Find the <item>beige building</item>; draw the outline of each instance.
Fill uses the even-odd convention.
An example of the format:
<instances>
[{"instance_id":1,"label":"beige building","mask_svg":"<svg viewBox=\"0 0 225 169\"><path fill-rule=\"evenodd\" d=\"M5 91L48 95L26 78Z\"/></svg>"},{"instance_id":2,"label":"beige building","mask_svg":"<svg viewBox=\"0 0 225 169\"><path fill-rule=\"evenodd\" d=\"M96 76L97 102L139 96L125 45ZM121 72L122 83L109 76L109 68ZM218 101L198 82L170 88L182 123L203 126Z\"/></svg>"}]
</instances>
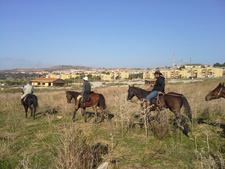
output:
<instances>
[{"instance_id":1,"label":"beige building","mask_svg":"<svg viewBox=\"0 0 225 169\"><path fill-rule=\"evenodd\" d=\"M45 78L52 78L59 79L60 78L60 74L49 74L45 76L47 77Z\"/></svg>"},{"instance_id":2,"label":"beige building","mask_svg":"<svg viewBox=\"0 0 225 169\"><path fill-rule=\"evenodd\" d=\"M120 75L120 79L128 79L129 77L129 72L125 71L123 71L119 73Z\"/></svg>"},{"instance_id":3,"label":"beige building","mask_svg":"<svg viewBox=\"0 0 225 169\"><path fill-rule=\"evenodd\" d=\"M112 80L112 75L110 74L101 74L101 80L105 81L109 81Z\"/></svg>"},{"instance_id":4,"label":"beige building","mask_svg":"<svg viewBox=\"0 0 225 169\"><path fill-rule=\"evenodd\" d=\"M31 81L33 86L46 87L59 86L63 86L65 85L65 81L61 79L49 78L38 78L36 79L35 79Z\"/></svg>"},{"instance_id":5,"label":"beige building","mask_svg":"<svg viewBox=\"0 0 225 169\"><path fill-rule=\"evenodd\" d=\"M143 75L143 79L154 79L154 72L152 71L148 72L144 72Z\"/></svg>"},{"instance_id":6,"label":"beige building","mask_svg":"<svg viewBox=\"0 0 225 169\"><path fill-rule=\"evenodd\" d=\"M222 77L223 75L223 69L221 68L207 67L203 67L205 68L198 66L200 67L194 68L189 67L179 70L181 69L169 70L162 70L161 72L165 78L187 78L194 77L198 78L215 77L213 78ZM154 77L154 72L152 71L148 72L144 72L143 75L143 79L153 79Z\"/></svg>"},{"instance_id":7,"label":"beige building","mask_svg":"<svg viewBox=\"0 0 225 169\"><path fill-rule=\"evenodd\" d=\"M69 74L62 74L61 73L60 78L64 80L66 79L70 79L71 77L71 75Z\"/></svg>"},{"instance_id":8,"label":"beige building","mask_svg":"<svg viewBox=\"0 0 225 169\"><path fill-rule=\"evenodd\" d=\"M70 78L76 78L82 76L79 74L72 74L71 73Z\"/></svg>"}]
</instances>

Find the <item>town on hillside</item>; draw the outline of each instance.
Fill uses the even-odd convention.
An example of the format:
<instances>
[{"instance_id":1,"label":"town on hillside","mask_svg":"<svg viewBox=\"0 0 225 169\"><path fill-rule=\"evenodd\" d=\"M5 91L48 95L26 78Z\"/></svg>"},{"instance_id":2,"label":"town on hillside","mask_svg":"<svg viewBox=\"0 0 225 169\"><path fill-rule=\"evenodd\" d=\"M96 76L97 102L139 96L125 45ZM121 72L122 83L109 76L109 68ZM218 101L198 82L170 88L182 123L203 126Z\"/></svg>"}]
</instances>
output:
<instances>
[{"instance_id":1,"label":"town on hillside","mask_svg":"<svg viewBox=\"0 0 225 169\"><path fill-rule=\"evenodd\" d=\"M188 65L166 67L152 68L143 69L135 68L137 69L119 68L113 68L109 69L103 68L78 67L68 66L63 66L63 70L59 65L57 68L40 70L29 72L21 70L10 71L10 75L8 74L3 77L2 72L0 78L1 80L6 79L16 79L16 74L21 79L27 79L26 77L28 76L34 86L64 86L65 83L81 82L81 80L84 76L88 76L91 81L105 81L124 80L128 80L137 79L145 81L150 81L154 79L154 73L157 68L166 79L183 79L206 78L217 78L222 77L225 73L225 67L216 67L208 65L198 64L186 64Z\"/></svg>"}]
</instances>

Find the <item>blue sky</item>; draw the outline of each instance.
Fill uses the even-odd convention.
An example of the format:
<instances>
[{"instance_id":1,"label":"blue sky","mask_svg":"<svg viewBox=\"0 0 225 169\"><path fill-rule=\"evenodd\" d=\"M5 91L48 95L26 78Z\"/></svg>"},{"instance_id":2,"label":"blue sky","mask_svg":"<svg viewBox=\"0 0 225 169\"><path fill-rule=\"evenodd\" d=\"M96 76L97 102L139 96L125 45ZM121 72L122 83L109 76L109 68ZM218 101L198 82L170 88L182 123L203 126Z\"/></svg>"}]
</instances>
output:
<instances>
[{"instance_id":1,"label":"blue sky","mask_svg":"<svg viewBox=\"0 0 225 169\"><path fill-rule=\"evenodd\" d=\"M111 68L119 67L134 68L142 68L166 66L172 65L174 55L176 64L182 63L199 63L212 65L217 62L221 63L225 62L225 0L18 0L0 0L0 69L25 68L32 68L45 67L57 65L74 65Z\"/></svg>"}]
</instances>

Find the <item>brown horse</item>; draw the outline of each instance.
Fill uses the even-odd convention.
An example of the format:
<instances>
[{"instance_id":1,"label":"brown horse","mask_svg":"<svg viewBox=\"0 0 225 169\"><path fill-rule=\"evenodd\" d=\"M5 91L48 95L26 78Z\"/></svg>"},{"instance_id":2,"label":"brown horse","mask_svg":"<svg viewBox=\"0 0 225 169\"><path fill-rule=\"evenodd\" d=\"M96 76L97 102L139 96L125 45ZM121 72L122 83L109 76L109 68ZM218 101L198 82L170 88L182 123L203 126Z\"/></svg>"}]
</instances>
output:
<instances>
[{"instance_id":1,"label":"brown horse","mask_svg":"<svg viewBox=\"0 0 225 169\"><path fill-rule=\"evenodd\" d=\"M147 105L150 106L150 111L155 111L158 106L159 110L162 110L162 108L167 108L172 112L174 113L177 121L179 120L181 121L180 123L184 128L184 134L187 135L188 133L188 126L185 119L180 113L180 111L183 105L184 105L185 111L185 113L189 118L192 123L192 117L191 110L189 104L187 100L183 95L178 93L171 92L169 93L158 96L158 100L156 97L152 99L151 100L151 105ZM131 100L135 95L140 101L143 101L149 93L149 91L144 90L140 88L132 86L129 86L127 100ZM178 124L176 123L175 123L176 125Z\"/></svg>"},{"instance_id":2,"label":"brown horse","mask_svg":"<svg viewBox=\"0 0 225 169\"><path fill-rule=\"evenodd\" d=\"M215 99L222 98L220 97L225 98L225 88L224 83L222 84L221 82L218 86L207 95L206 94L205 100L208 101Z\"/></svg>"},{"instance_id":3,"label":"brown horse","mask_svg":"<svg viewBox=\"0 0 225 169\"><path fill-rule=\"evenodd\" d=\"M97 107L99 107L101 111L101 115L102 117L101 122L103 121L105 117L105 113L104 112L106 108L105 99L103 95L101 94L95 93L93 92L89 95L90 101L81 103L81 101L78 108L75 108L72 120L75 121L75 119L76 113L79 108L82 108L83 110L83 114L85 117L85 122L87 122L86 111L86 107L92 107L95 112L96 117L95 118L95 122L99 121L98 120L97 111ZM66 96L68 104L69 102L70 104L73 98L75 101L75 106L76 104L77 98L80 94L79 92L67 91L66 92Z\"/></svg>"}]
</instances>

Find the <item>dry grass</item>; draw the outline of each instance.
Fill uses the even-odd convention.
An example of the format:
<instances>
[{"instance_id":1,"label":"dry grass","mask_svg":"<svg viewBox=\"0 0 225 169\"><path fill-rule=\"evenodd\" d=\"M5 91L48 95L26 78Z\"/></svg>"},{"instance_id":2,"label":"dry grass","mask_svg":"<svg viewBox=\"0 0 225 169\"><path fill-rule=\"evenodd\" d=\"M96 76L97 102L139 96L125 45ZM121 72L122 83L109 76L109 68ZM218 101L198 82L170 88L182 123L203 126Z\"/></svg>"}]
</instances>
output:
<instances>
[{"instance_id":1,"label":"dry grass","mask_svg":"<svg viewBox=\"0 0 225 169\"><path fill-rule=\"evenodd\" d=\"M98 88L93 91L101 93L106 97L107 113L115 115L112 119L99 124L93 123L91 116L88 123L84 123L84 119L79 112L76 123L72 123L72 115L74 108L74 103L67 104L65 95L65 91L53 91L45 93L41 92L36 94L39 101L39 107L37 113L37 119L33 120L31 118L25 119L25 114L23 108L20 104L20 93L0 93L0 126L2 130L0 132L0 160L2 168L92 168L95 159L92 152L91 147L95 144L100 142L105 145L109 145L109 150L108 154L98 156L105 161L111 162L108 168L211 168L224 168L225 148L225 122L225 108L224 99L220 99L207 102L204 99L205 95L211 90L215 88L218 84L213 82L202 83L184 84L167 84L166 91L168 92L172 91L184 94L191 106L194 124L188 123L191 129L190 138L186 138L180 130L172 131L173 127L169 122L169 119L174 117L173 113L166 111L161 112L160 118L163 123L158 123L156 120L151 123L148 137L146 137L145 129L137 125L141 121L134 116L141 113L140 104L135 97L131 102L126 101L127 93L127 87ZM42 112L54 108L59 112L57 115L51 115L43 116ZM94 111L90 108L88 108L89 113ZM140 88L149 89L145 85ZM62 119L57 119L57 116L62 116Z\"/></svg>"}]
</instances>

